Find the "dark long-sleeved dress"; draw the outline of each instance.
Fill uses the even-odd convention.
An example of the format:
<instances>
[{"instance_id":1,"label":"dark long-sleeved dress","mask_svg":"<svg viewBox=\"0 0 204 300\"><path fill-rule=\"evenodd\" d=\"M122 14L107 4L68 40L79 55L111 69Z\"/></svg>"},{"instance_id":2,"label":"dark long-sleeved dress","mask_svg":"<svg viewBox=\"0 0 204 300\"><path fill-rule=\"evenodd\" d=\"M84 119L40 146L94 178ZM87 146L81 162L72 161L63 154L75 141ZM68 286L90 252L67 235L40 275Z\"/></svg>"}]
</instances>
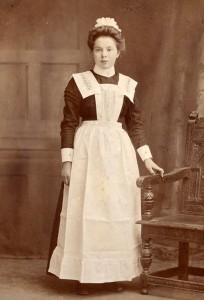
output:
<instances>
[{"instance_id":1,"label":"dark long-sleeved dress","mask_svg":"<svg viewBox=\"0 0 204 300\"><path fill-rule=\"evenodd\" d=\"M135 225L135 221L140 219L141 210L140 205L140 191L136 186L136 180L139 174L134 147L139 149L143 148L142 158L145 159L149 154L144 136L138 103L135 94L136 82L130 78L119 73L109 78L99 75L92 71L89 71L73 75L65 91L65 99L64 118L61 124L61 145L67 160L73 161L69 188L64 184L63 197L63 204L60 219L60 224L57 245L52 255L49 268L50 272L63 279L73 279L91 283L130 280L139 275L141 270L139 256L141 242L139 225ZM122 120L124 120L127 127L127 133L122 127ZM78 128L80 117L83 121Z\"/></svg>"}]
</instances>

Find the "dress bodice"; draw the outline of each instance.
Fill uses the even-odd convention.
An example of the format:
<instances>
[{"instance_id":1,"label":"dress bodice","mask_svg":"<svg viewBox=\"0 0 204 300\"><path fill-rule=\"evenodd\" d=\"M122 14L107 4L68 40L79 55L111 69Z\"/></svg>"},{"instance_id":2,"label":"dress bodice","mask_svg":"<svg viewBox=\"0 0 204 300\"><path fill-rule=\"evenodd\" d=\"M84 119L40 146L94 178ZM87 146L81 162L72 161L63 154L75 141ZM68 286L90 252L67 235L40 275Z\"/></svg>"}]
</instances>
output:
<instances>
[{"instance_id":1,"label":"dress bodice","mask_svg":"<svg viewBox=\"0 0 204 300\"><path fill-rule=\"evenodd\" d=\"M139 103L135 95L136 82L129 77L116 72L113 76L109 77L102 76L92 71L74 74L73 75L65 90L64 99L65 97L64 117L61 123L61 148L73 148L73 145L75 130L79 124L80 117L84 121L100 120L107 121L114 121L121 122L127 129L128 133L132 140L136 148L146 144L141 118Z\"/></svg>"},{"instance_id":2,"label":"dress bodice","mask_svg":"<svg viewBox=\"0 0 204 300\"><path fill-rule=\"evenodd\" d=\"M93 95L95 96L96 112L96 116L97 120L102 121L118 121L123 104L125 94L132 103L134 98L135 89L137 82L130 78L124 75L120 74L117 78L117 82L113 82L113 78L108 80L104 83L99 83L97 79L91 71L75 74L73 76L79 90L84 100L88 97Z\"/></svg>"}]
</instances>

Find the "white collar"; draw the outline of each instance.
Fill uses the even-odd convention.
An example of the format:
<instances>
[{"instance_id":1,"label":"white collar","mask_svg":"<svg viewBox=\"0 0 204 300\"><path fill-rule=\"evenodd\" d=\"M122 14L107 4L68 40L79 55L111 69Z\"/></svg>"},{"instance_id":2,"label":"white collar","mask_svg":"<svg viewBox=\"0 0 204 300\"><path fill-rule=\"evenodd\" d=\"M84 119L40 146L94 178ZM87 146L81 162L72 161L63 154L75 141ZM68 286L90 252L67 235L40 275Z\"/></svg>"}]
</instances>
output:
<instances>
[{"instance_id":1,"label":"white collar","mask_svg":"<svg viewBox=\"0 0 204 300\"><path fill-rule=\"evenodd\" d=\"M115 74L115 70L114 66L108 69L103 69L101 68L97 65L95 65L93 70L96 74L106 77L111 77Z\"/></svg>"}]
</instances>

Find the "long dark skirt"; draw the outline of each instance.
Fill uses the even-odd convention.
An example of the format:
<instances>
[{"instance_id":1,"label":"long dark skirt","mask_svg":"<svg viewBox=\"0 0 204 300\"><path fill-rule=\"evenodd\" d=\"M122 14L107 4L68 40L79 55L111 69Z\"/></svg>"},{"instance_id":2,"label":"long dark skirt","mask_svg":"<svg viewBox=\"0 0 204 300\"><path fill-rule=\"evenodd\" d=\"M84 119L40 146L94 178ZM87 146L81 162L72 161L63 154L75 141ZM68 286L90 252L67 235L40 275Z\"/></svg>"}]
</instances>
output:
<instances>
[{"instance_id":1,"label":"long dark skirt","mask_svg":"<svg viewBox=\"0 0 204 300\"><path fill-rule=\"evenodd\" d=\"M48 259L47 265L46 272L48 275L54 275L48 272L50 261L52 254L54 250L57 245L58 234L59 230L60 220L60 216L62 208L63 199L63 195L64 183L62 182L60 191L57 204L54 220L53 226L50 243Z\"/></svg>"}]
</instances>

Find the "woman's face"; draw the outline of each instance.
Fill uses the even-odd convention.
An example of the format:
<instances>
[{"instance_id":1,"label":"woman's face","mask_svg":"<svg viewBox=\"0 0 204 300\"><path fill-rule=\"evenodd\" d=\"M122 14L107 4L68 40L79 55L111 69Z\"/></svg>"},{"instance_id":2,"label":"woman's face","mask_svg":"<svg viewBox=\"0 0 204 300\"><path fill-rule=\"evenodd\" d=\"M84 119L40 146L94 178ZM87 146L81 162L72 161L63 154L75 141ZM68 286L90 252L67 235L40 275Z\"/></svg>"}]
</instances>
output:
<instances>
[{"instance_id":1,"label":"woman's face","mask_svg":"<svg viewBox=\"0 0 204 300\"><path fill-rule=\"evenodd\" d=\"M106 36L102 36L98 38L95 41L92 53L93 53L93 57L96 65L101 68L103 69L107 69L113 67L117 58L118 58L120 53L117 48L115 39L114 39L111 37Z\"/></svg>"}]
</instances>

